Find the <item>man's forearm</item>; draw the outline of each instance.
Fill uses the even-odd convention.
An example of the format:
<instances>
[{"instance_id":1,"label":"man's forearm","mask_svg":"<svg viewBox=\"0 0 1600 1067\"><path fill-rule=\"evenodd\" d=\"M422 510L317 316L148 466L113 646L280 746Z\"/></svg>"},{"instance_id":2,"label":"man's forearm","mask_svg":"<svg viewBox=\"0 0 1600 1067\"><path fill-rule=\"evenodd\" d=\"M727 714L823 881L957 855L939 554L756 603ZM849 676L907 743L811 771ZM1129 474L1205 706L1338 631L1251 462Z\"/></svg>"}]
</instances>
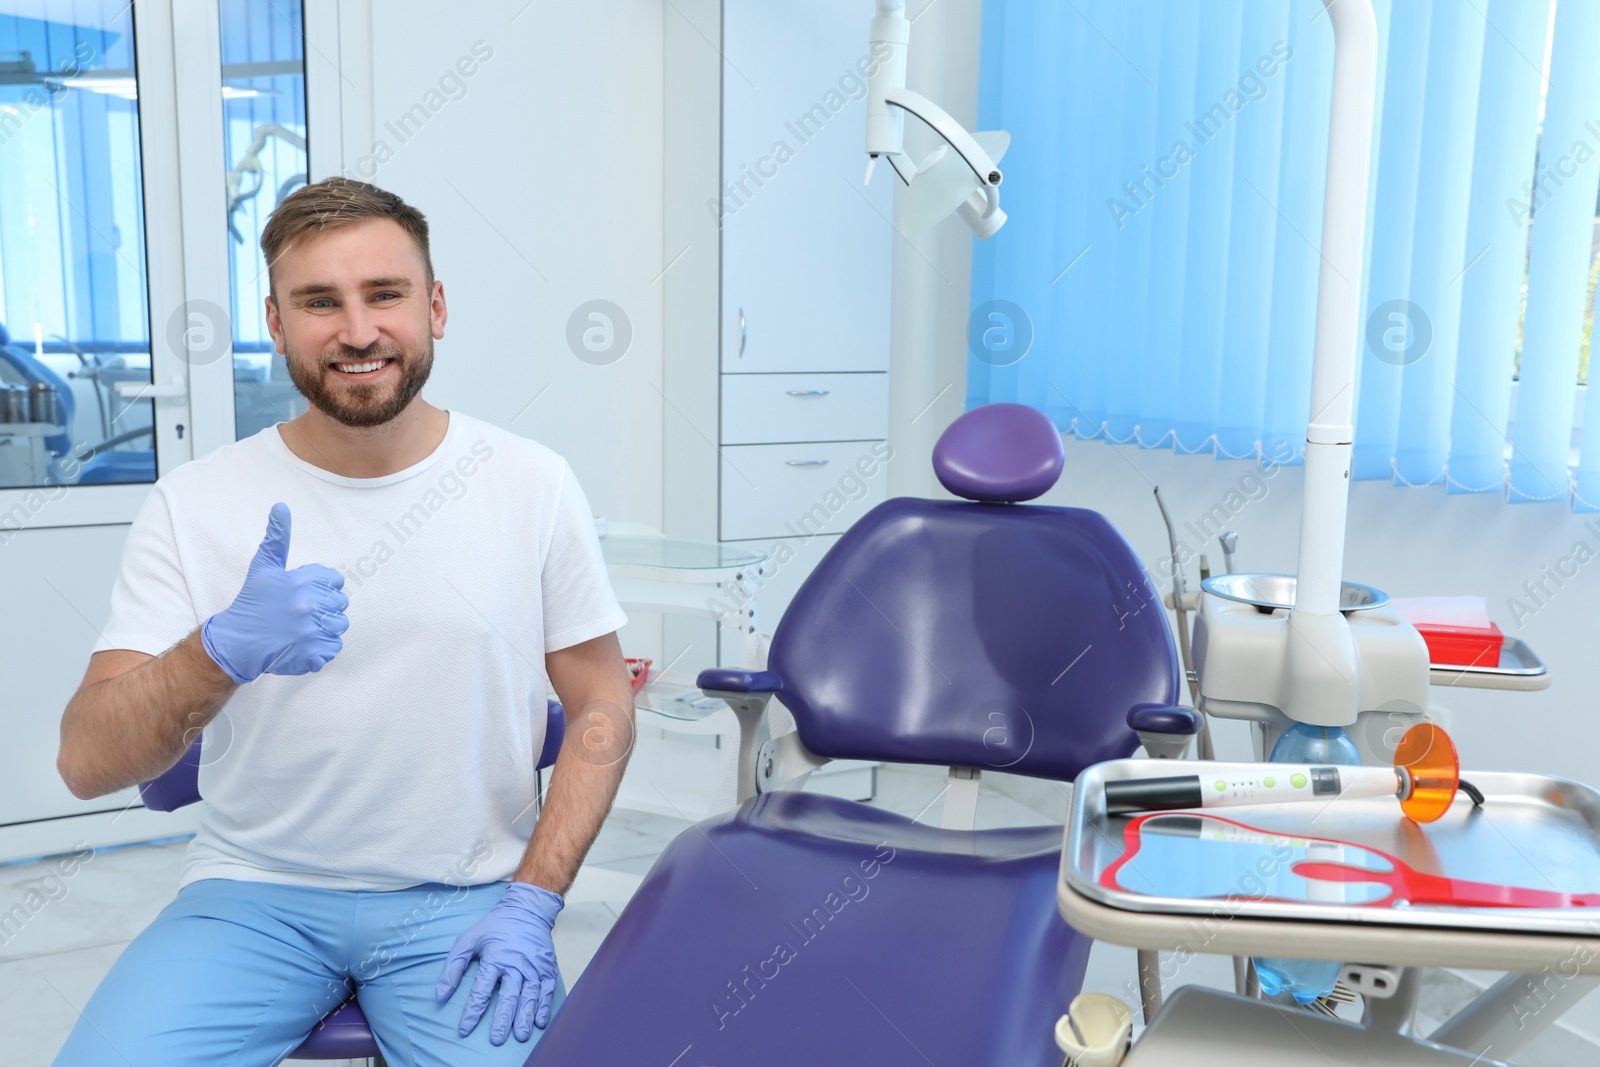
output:
<instances>
[{"instance_id":1,"label":"man's forearm","mask_svg":"<svg viewBox=\"0 0 1600 1067\"><path fill-rule=\"evenodd\" d=\"M619 694L587 702L577 716L569 718L567 733L553 769L545 803L526 852L513 878L565 895L597 835L616 794L632 747L634 728L631 695L624 684Z\"/></svg>"},{"instance_id":2,"label":"man's forearm","mask_svg":"<svg viewBox=\"0 0 1600 1067\"><path fill-rule=\"evenodd\" d=\"M79 689L63 714L58 769L73 795L88 800L152 778L171 767L198 735L200 729L215 717L237 686L208 655L196 630L161 655L148 659L131 669Z\"/></svg>"}]
</instances>

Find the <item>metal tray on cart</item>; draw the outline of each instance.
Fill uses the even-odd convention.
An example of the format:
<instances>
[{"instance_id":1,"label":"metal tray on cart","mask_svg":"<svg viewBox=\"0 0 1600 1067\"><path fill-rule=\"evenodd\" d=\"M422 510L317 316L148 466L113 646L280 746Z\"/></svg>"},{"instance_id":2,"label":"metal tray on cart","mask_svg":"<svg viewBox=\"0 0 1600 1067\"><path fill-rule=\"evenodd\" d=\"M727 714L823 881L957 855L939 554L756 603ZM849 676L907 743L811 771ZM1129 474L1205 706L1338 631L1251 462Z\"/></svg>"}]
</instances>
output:
<instances>
[{"instance_id":1,"label":"metal tray on cart","mask_svg":"<svg viewBox=\"0 0 1600 1067\"><path fill-rule=\"evenodd\" d=\"M1132 817L1105 814L1104 787L1106 781L1199 774L1203 779L1259 771L1260 764L1129 759L1097 764L1078 777L1068 818L1061 876L1065 886L1091 901L1126 911L1216 917L1335 921L1384 925L1600 936L1600 908L1514 908L1372 903L1388 890L1359 882L1331 895L1324 884L1315 893L1278 895L1287 884L1279 869L1287 842L1314 839L1342 842L1392 855L1416 871L1484 883L1575 893L1600 893L1600 791L1570 780L1534 774L1468 771L1462 774L1485 795L1485 805L1477 810L1463 794L1439 821L1422 826L1404 817L1395 799L1376 799L1223 807L1174 813L1179 816L1219 817L1260 832L1260 840L1202 841L1199 834L1149 835L1110 886L1105 874L1128 850L1125 834Z\"/></svg>"},{"instance_id":2,"label":"metal tray on cart","mask_svg":"<svg viewBox=\"0 0 1600 1067\"><path fill-rule=\"evenodd\" d=\"M1495 666L1469 666L1434 664L1430 667L1430 685L1527 691L1541 690L1548 687L1550 679L1547 667L1535 651L1519 638L1507 637L1503 644L1499 661Z\"/></svg>"}]
</instances>

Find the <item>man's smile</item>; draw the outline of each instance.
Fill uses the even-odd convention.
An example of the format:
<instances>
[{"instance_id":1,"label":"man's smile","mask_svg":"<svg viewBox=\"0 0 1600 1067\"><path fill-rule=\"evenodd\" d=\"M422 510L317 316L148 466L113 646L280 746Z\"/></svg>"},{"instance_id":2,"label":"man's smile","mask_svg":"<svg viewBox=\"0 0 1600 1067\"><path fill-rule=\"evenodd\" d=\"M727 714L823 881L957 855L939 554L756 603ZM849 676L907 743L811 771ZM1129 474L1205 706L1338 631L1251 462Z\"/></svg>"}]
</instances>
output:
<instances>
[{"instance_id":1,"label":"man's smile","mask_svg":"<svg viewBox=\"0 0 1600 1067\"><path fill-rule=\"evenodd\" d=\"M364 361L337 361L328 366L340 377L352 379L371 379L381 375L388 366L394 362L394 358L380 358Z\"/></svg>"}]
</instances>

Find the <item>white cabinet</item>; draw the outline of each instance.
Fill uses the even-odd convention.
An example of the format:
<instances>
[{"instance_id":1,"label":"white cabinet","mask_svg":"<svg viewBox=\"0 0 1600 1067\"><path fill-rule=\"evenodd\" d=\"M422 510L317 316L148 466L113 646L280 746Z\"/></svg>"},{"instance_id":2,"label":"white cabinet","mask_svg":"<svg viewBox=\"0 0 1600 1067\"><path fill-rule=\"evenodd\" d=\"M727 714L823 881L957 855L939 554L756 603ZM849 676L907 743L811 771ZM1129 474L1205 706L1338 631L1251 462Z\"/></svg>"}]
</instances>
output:
<instances>
[{"instance_id":1,"label":"white cabinet","mask_svg":"<svg viewBox=\"0 0 1600 1067\"><path fill-rule=\"evenodd\" d=\"M839 534L885 497L884 458L887 452L883 442L848 441L796 444L742 445L722 448L721 536L723 540L806 539L816 534Z\"/></svg>"},{"instance_id":2,"label":"white cabinet","mask_svg":"<svg viewBox=\"0 0 1600 1067\"><path fill-rule=\"evenodd\" d=\"M893 205L892 173L881 168L874 185L862 187L870 4L849 0L686 0L666 33L666 248L676 264L664 275L666 364L665 533L674 538L760 541L770 557L784 540L795 558L800 544L818 533L838 534L885 496ZM778 616L766 611L760 627L770 632Z\"/></svg>"},{"instance_id":3,"label":"white cabinet","mask_svg":"<svg viewBox=\"0 0 1600 1067\"><path fill-rule=\"evenodd\" d=\"M744 541L773 560L755 626L771 634L800 583L840 533L886 495L891 260L894 242L892 173L881 167L873 185L863 189L867 35L873 7L862 0L675 0L665 25L664 249L671 265L664 273L664 531L671 539ZM664 653L680 665L718 661L711 627L679 619L663 624ZM844 793L870 792L870 768L848 764L830 768ZM830 788L825 773L808 788Z\"/></svg>"},{"instance_id":4,"label":"white cabinet","mask_svg":"<svg viewBox=\"0 0 1600 1067\"><path fill-rule=\"evenodd\" d=\"M880 440L887 437L888 381L887 373L846 373L842 374L747 374L723 376L721 393L721 443L738 445L768 442L796 442L854 440Z\"/></svg>"},{"instance_id":5,"label":"white cabinet","mask_svg":"<svg viewBox=\"0 0 1600 1067\"><path fill-rule=\"evenodd\" d=\"M863 189L866 72L872 61L865 41L872 8L861 0L724 0L722 177L723 295L722 370L727 373L805 371L888 370L892 240L892 172Z\"/></svg>"}]
</instances>

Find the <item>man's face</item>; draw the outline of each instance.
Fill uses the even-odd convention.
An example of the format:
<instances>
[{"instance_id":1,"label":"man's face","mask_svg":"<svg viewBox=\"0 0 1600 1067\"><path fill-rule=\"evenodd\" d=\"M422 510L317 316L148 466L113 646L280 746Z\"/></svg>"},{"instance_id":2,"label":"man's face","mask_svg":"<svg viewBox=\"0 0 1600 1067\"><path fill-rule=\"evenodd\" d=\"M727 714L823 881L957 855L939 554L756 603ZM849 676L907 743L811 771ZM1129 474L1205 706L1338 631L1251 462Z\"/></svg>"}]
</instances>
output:
<instances>
[{"instance_id":1,"label":"man's face","mask_svg":"<svg viewBox=\"0 0 1600 1067\"><path fill-rule=\"evenodd\" d=\"M374 427L391 421L419 394L432 368L434 339L442 338L446 315L442 283L428 284L422 253L411 237L393 220L381 218L350 224L294 241L272 265L274 296L267 299L267 322L278 352L285 355L292 383L320 412L349 427Z\"/></svg>"}]
</instances>

